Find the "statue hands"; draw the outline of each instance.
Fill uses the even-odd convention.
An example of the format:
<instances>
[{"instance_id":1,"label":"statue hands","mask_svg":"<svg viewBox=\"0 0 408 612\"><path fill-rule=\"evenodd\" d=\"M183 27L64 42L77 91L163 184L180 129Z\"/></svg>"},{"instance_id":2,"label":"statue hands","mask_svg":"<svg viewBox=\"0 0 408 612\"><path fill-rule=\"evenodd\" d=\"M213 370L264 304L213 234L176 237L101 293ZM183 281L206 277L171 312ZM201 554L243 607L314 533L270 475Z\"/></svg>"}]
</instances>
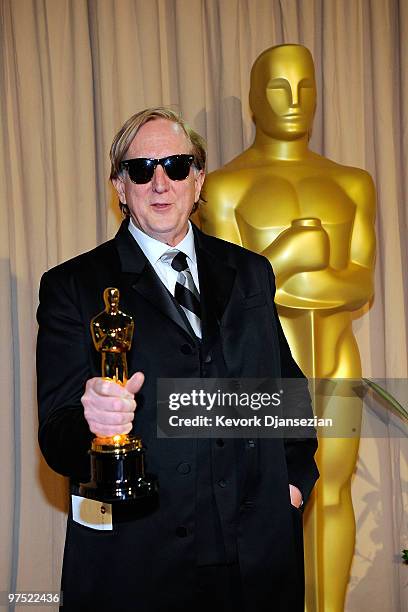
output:
<instances>
[{"instance_id":1,"label":"statue hands","mask_svg":"<svg viewBox=\"0 0 408 612\"><path fill-rule=\"evenodd\" d=\"M354 311L363 306L371 297L373 293L373 283L370 269L362 265L350 261L346 269L337 270L329 266L323 270L304 272L290 278L278 288L276 296L276 304L291 308L348 311Z\"/></svg>"},{"instance_id":2,"label":"statue hands","mask_svg":"<svg viewBox=\"0 0 408 612\"><path fill-rule=\"evenodd\" d=\"M271 245L269 245L261 254L269 259L273 267L278 287L291 277L302 272L323 270L329 266L330 250L329 238L319 219L315 218L302 218L293 220L290 227L282 232Z\"/></svg>"},{"instance_id":3,"label":"statue hands","mask_svg":"<svg viewBox=\"0 0 408 612\"><path fill-rule=\"evenodd\" d=\"M345 270L337 270L330 266L330 246L329 237L318 218L301 218L292 220L291 226L282 232L262 253L271 261L275 274L277 287L276 304L290 308L331 310L335 309L352 311L358 309L368 301L373 291L370 271L367 267L350 261Z\"/></svg>"}]
</instances>

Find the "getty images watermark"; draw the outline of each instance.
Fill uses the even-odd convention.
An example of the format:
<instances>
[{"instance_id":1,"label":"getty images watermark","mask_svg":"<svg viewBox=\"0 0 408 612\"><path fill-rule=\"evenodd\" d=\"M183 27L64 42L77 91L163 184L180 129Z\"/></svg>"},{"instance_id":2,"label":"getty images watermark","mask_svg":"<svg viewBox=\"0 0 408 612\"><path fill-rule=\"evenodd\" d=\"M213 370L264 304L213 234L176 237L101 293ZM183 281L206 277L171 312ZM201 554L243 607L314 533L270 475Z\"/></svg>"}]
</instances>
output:
<instances>
[{"instance_id":1,"label":"getty images watermark","mask_svg":"<svg viewBox=\"0 0 408 612\"><path fill-rule=\"evenodd\" d=\"M381 403L373 401L374 395L361 379L298 379L159 379L158 384L158 410L157 419L158 437L200 437L213 438L224 437L305 438L318 436L335 437L359 437L362 433L361 425L365 418L369 425L369 433L363 427L363 433L374 437L384 435L384 423L387 427L388 435L408 435L407 425L387 411ZM400 379L399 392L404 395L408 381Z\"/></svg>"},{"instance_id":2,"label":"getty images watermark","mask_svg":"<svg viewBox=\"0 0 408 612\"><path fill-rule=\"evenodd\" d=\"M261 392L231 392L218 390L214 392L208 392L201 389L193 389L189 392L180 393L174 392L170 394L168 407L172 412L190 408L197 408L207 412L211 411L224 412L213 416L198 414L193 417L177 414L169 415L169 426L174 427L232 428L265 427L315 427L320 426L333 427L332 419L320 419L315 416L305 417L280 417L270 414L241 416L227 416L226 408L228 412L232 409L237 410L249 409L254 412L262 409L280 407L283 397L283 390L273 393Z\"/></svg>"}]
</instances>

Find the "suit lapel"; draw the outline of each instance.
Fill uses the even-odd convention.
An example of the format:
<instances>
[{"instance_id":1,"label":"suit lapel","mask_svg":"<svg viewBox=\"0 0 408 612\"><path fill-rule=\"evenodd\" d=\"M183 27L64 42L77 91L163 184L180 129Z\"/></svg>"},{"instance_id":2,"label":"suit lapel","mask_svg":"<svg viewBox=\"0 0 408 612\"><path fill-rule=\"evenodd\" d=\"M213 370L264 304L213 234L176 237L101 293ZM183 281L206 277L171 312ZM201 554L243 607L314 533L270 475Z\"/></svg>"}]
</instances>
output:
<instances>
[{"instance_id":1,"label":"suit lapel","mask_svg":"<svg viewBox=\"0 0 408 612\"><path fill-rule=\"evenodd\" d=\"M115 238L115 241L121 264L123 285L130 290L128 293L135 291L145 299L155 308L159 310L174 323L190 336L187 326L176 306L170 294L159 278L137 243L128 230L128 221L124 220Z\"/></svg>"},{"instance_id":2,"label":"suit lapel","mask_svg":"<svg viewBox=\"0 0 408 612\"><path fill-rule=\"evenodd\" d=\"M236 270L232 267L225 263L225 261L211 250L211 246L208 242L208 238L193 225L195 237L195 241L200 289L200 297L202 308L202 322L203 340L207 351L219 335L219 331L220 323L232 292L236 274Z\"/></svg>"},{"instance_id":3,"label":"suit lapel","mask_svg":"<svg viewBox=\"0 0 408 612\"><path fill-rule=\"evenodd\" d=\"M236 275L236 270L225 262L220 255L212 253L210 239L193 225L200 287L200 299L202 307L202 321L203 341L208 349L214 343L219 334L219 325L230 298ZM155 272L137 243L128 230L128 220L124 220L115 238L115 242L121 263L122 273L122 283L127 295L136 292L183 330L191 338L191 332L172 297Z\"/></svg>"}]
</instances>

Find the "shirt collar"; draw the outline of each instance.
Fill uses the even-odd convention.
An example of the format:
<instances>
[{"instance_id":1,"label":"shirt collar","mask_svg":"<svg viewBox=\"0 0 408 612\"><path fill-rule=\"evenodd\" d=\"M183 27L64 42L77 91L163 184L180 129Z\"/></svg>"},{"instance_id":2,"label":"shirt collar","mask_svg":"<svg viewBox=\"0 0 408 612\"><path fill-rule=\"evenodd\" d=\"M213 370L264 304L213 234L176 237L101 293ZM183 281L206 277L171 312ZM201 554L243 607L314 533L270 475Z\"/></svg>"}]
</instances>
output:
<instances>
[{"instance_id":1,"label":"shirt collar","mask_svg":"<svg viewBox=\"0 0 408 612\"><path fill-rule=\"evenodd\" d=\"M185 237L174 247L171 247L164 243L153 238L137 228L131 217L128 226L129 231L140 247L150 263L154 266L164 253L170 249L173 248L183 252L196 265L196 255L194 241L194 235L190 221L188 221L188 231Z\"/></svg>"}]
</instances>

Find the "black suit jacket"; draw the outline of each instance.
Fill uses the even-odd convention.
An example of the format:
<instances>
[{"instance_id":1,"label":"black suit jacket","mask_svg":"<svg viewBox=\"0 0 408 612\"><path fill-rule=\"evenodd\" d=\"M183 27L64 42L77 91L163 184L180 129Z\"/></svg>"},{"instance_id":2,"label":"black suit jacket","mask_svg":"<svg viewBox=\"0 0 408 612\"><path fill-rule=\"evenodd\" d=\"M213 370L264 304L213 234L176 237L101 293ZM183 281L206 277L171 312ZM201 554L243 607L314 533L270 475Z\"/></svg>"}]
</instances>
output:
<instances>
[{"instance_id":1,"label":"black suit jacket","mask_svg":"<svg viewBox=\"0 0 408 612\"><path fill-rule=\"evenodd\" d=\"M110 285L121 289L121 309L135 317L135 333L128 359L129 375L141 369L146 379L138 398L133 432L140 434L147 448L148 470L158 475L160 484L160 507L149 515L116 523L112 532L94 532L68 519L62 583L67 610L94 609L98 601L102 610L134 610L153 612L189 609L189 592L193 590L196 555L197 439L158 439L156 435L156 382L158 377L303 377L293 360L280 325L273 300L275 291L273 272L266 258L207 235L194 228L203 318L203 340L200 348L192 338L179 311L123 222L116 238L45 273L41 281L37 354L40 447L50 467L76 482L89 480L89 449L92 437L84 417L81 400L87 378L100 375L100 358L93 346L89 325L91 318L103 309L102 291ZM303 586L302 561L301 512L290 505L288 483L298 486L306 500L318 475L313 456L316 449L315 439L228 441L221 447L210 441L213 483L223 480L228 486L213 488L223 537L236 543L243 581L246 610L259 612L270 609L290 611L301 610ZM306 388L295 398L305 416L312 414ZM179 468L188 464L189 470Z\"/></svg>"}]
</instances>

